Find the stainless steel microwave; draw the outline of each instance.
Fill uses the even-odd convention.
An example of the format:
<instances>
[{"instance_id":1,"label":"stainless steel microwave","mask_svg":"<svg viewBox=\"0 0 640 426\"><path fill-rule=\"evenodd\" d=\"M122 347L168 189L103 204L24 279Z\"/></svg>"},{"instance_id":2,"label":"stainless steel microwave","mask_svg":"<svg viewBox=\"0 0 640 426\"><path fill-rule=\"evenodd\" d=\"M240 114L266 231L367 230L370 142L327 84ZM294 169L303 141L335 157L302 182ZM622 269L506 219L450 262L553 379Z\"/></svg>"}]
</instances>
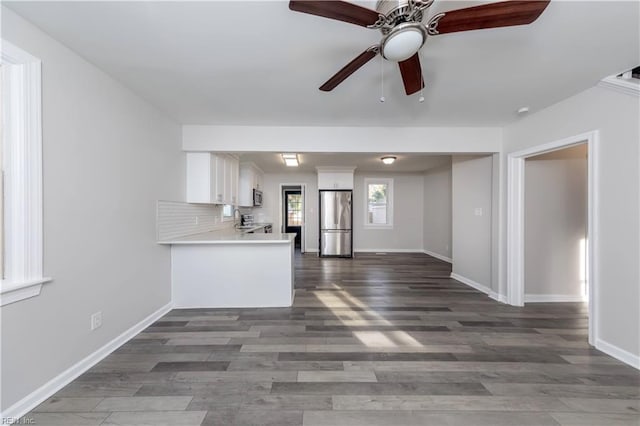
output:
<instances>
[{"instance_id":1,"label":"stainless steel microwave","mask_svg":"<svg viewBox=\"0 0 640 426\"><path fill-rule=\"evenodd\" d=\"M263 195L261 190L254 189L253 192L253 206L262 206L262 199Z\"/></svg>"}]
</instances>

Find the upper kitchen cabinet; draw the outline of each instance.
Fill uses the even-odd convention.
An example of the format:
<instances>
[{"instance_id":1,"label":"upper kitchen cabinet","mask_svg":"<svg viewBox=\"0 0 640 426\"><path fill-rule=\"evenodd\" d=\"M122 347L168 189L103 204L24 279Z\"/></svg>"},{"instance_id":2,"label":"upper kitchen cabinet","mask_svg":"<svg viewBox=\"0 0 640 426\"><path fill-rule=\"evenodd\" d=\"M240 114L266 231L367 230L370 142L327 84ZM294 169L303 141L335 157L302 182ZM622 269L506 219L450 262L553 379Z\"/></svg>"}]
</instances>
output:
<instances>
[{"instance_id":1,"label":"upper kitchen cabinet","mask_svg":"<svg viewBox=\"0 0 640 426\"><path fill-rule=\"evenodd\" d=\"M230 186L229 191L230 189L231 198L230 196L231 205L238 206L239 204L239 188L238 184L239 180L239 162L237 158L229 156L229 162L225 163L229 166L225 170L227 175L229 178Z\"/></svg>"},{"instance_id":2,"label":"upper kitchen cabinet","mask_svg":"<svg viewBox=\"0 0 640 426\"><path fill-rule=\"evenodd\" d=\"M239 186L238 190L239 200L239 206L244 207L251 207L254 205L253 198L253 193L254 189L258 190L262 190L263 186L263 177L265 173L252 162L244 162L239 164Z\"/></svg>"},{"instance_id":3,"label":"upper kitchen cabinet","mask_svg":"<svg viewBox=\"0 0 640 426\"><path fill-rule=\"evenodd\" d=\"M317 167L318 175L318 190L327 189L343 189L352 190L354 187L354 167L344 168L346 167Z\"/></svg>"},{"instance_id":4,"label":"upper kitchen cabinet","mask_svg":"<svg viewBox=\"0 0 640 426\"><path fill-rule=\"evenodd\" d=\"M237 187L238 177L238 160L234 156L223 154L201 153L187 153L187 180L186 201L190 203L222 204L237 205L238 195Z\"/></svg>"}]
</instances>

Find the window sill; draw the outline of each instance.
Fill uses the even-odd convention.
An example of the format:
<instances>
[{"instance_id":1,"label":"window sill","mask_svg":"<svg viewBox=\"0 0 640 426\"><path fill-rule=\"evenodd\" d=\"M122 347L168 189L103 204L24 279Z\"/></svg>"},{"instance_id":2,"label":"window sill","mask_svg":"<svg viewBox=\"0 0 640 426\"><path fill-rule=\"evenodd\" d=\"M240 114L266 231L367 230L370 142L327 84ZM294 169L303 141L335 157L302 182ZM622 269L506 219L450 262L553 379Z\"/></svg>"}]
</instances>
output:
<instances>
[{"instance_id":1,"label":"window sill","mask_svg":"<svg viewBox=\"0 0 640 426\"><path fill-rule=\"evenodd\" d=\"M43 284L52 281L52 278L46 277L22 282L14 282L2 281L0 288L0 306L4 306L13 303L39 295Z\"/></svg>"}]
</instances>

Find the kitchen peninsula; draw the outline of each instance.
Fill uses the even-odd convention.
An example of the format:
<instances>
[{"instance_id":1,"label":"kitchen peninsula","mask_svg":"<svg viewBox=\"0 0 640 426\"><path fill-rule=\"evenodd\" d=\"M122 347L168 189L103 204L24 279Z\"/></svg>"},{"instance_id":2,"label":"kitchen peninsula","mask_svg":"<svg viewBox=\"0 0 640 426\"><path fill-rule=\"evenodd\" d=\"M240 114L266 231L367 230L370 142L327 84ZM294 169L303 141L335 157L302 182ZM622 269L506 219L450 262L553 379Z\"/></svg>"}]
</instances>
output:
<instances>
[{"instance_id":1,"label":"kitchen peninsula","mask_svg":"<svg viewBox=\"0 0 640 426\"><path fill-rule=\"evenodd\" d=\"M245 233L230 229L179 237L158 243L171 245L171 265L172 297L175 308L287 307L292 305L294 288L294 234L266 233Z\"/></svg>"}]
</instances>

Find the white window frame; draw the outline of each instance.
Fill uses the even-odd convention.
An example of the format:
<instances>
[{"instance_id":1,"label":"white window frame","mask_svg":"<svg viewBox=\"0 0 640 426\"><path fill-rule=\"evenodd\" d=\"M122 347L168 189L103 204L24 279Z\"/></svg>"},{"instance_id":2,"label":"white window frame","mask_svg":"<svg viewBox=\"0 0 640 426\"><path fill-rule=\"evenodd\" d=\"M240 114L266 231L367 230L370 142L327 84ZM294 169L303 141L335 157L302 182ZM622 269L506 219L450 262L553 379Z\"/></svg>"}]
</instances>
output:
<instances>
[{"instance_id":1,"label":"white window frame","mask_svg":"<svg viewBox=\"0 0 640 426\"><path fill-rule=\"evenodd\" d=\"M43 215L42 140L41 61L5 40L1 40L2 78L2 164L4 184L2 237L4 242L2 261L2 280L0 284L0 307L40 294L42 284L52 280L43 276Z\"/></svg>"},{"instance_id":2,"label":"white window frame","mask_svg":"<svg viewBox=\"0 0 640 426\"><path fill-rule=\"evenodd\" d=\"M394 206L393 199L394 201L393 193L394 191L392 178L364 178L364 228L377 229L393 229L394 225ZM369 223L368 212L368 190L370 184L387 184L387 224L373 224Z\"/></svg>"}]
</instances>

